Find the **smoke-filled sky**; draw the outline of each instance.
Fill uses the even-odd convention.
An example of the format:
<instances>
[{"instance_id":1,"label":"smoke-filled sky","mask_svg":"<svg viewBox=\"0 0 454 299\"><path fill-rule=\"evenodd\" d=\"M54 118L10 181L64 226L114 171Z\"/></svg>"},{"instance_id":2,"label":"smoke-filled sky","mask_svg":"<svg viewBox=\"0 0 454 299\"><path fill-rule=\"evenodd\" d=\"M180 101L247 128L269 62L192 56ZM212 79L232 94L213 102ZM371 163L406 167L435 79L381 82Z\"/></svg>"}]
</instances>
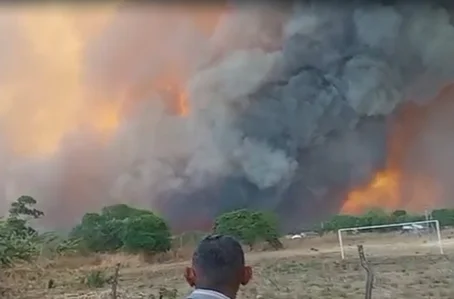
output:
<instances>
[{"instance_id":1,"label":"smoke-filled sky","mask_svg":"<svg viewBox=\"0 0 454 299\"><path fill-rule=\"evenodd\" d=\"M163 215L176 227L197 227L224 211L246 207L277 211L287 228L310 222L340 210L349 190L367 183L390 163L389 136L399 123L397 108L407 102L430 103L442 87L454 80L454 31L449 10L435 5L310 4L302 3L287 6L263 5L188 7L157 5L111 5L3 7L0 11L0 207L5 212L8 202L23 194L34 196L46 212L45 227L70 228L85 212L96 210L105 205L123 202L154 209ZM450 121L454 113L452 105L426 113L420 132L407 145L411 155L404 151L406 169L436 178L438 186L451 186L452 168L445 166L454 151ZM411 206L411 199L395 198L392 207ZM450 194L445 191L436 204L446 204Z\"/></svg>"}]
</instances>

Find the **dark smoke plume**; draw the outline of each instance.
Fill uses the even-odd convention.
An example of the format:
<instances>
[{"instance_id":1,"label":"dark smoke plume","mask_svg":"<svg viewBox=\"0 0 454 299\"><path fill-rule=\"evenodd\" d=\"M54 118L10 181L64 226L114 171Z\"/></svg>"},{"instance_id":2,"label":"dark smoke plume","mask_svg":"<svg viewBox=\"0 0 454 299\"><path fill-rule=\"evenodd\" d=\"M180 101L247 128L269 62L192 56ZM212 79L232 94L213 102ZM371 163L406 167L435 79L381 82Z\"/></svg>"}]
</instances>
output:
<instances>
[{"instance_id":1,"label":"dark smoke plume","mask_svg":"<svg viewBox=\"0 0 454 299\"><path fill-rule=\"evenodd\" d=\"M196 214L203 207L211 217L226 210L243 207L277 211L289 227L318 220L321 216L336 212L345 197L345 191L370 179L376 170L383 166L386 152L386 119L404 99L423 100L433 98L439 88L451 80L453 68L445 64L454 45L445 38L454 34L448 12L444 8L421 5L336 5L324 4L295 4L290 18L272 28L261 29L261 34L271 36L279 31L277 40L282 41L282 50L260 51L268 48L260 41L231 56L231 65L244 54L243 69L235 75L225 75L225 85L240 91L244 80L250 80L253 69L258 68L255 74L263 75L258 85L249 85L250 89L241 94L233 95L226 94L230 99L226 109L231 113L230 131L217 134L236 134L234 147L221 138L218 146L235 166L236 171L190 194L170 195L165 200L170 216L181 210L174 219L184 219L186 215ZM255 9L249 17L264 23L271 18L262 13L254 16ZM262 66L272 59L274 64L267 73L255 65ZM242 22L232 21L232 27L244 28ZM206 89L210 79L206 78L201 85ZM259 58L265 61L254 64ZM222 63L217 70L222 73ZM212 73L206 77L216 77Z\"/></svg>"},{"instance_id":2,"label":"dark smoke plume","mask_svg":"<svg viewBox=\"0 0 454 299\"><path fill-rule=\"evenodd\" d=\"M132 89L155 78L170 65L178 65L188 92L191 112L186 118L172 115L156 94L147 94L143 101L137 101L131 114L124 118L113 140L106 146L98 144L97 138L82 130L67 137L57 156L40 161L20 161L0 160L7 170L1 173L5 187L8 198L26 192L44 202L48 210L63 216L51 225L73 224L84 212L112 203L125 202L158 209L177 229L204 226L219 213L239 208L252 208L276 211L281 217L283 227L292 228L319 220L339 210L347 190L368 181L385 162L387 121L399 105L409 100L424 102L435 96L441 87L453 80L454 28L451 23L452 12L441 5L407 4L316 3L307 1L284 7L269 5L235 5L222 17L210 39L205 39L182 15L162 20L143 9L128 8L117 13L109 27L91 44L86 53L85 80L87 86L113 94ZM166 35L159 37L159 28L166 28Z\"/></svg>"}]
</instances>

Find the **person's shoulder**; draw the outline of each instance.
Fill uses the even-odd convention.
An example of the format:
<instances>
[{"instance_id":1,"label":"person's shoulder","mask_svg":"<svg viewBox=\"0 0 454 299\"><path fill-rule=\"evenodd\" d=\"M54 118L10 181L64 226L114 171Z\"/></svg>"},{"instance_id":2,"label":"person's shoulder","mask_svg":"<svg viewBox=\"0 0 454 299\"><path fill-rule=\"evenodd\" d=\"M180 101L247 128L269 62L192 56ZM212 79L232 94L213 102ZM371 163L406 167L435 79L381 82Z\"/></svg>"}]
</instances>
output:
<instances>
[{"instance_id":1,"label":"person's shoulder","mask_svg":"<svg viewBox=\"0 0 454 299\"><path fill-rule=\"evenodd\" d=\"M182 299L201 299L201 296L196 293L195 294L193 290L192 292L191 292Z\"/></svg>"},{"instance_id":2,"label":"person's shoulder","mask_svg":"<svg viewBox=\"0 0 454 299\"><path fill-rule=\"evenodd\" d=\"M192 292L186 296L185 299L211 299L212 297L208 295L199 293L200 292Z\"/></svg>"},{"instance_id":3,"label":"person's shoulder","mask_svg":"<svg viewBox=\"0 0 454 299\"><path fill-rule=\"evenodd\" d=\"M192 292L187 296L186 295L186 299L229 299L228 297L220 293L213 291L207 290L203 290L197 289L199 290L195 290Z\"/></svg>"}]
</instances>

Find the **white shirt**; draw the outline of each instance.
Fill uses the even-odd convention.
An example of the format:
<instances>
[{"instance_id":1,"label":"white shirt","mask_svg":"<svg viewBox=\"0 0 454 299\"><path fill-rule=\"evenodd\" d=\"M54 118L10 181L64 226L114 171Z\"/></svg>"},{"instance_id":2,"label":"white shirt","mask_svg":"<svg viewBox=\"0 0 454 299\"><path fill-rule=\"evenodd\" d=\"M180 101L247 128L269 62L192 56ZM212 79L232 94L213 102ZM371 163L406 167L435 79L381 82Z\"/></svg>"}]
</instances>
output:
<instances>
[{"instance_id":1,"label":"white shirt","mask_svg":"<svg viewBox=\"0 0 454 299\"><path fill-rule=\"evenodd\" d=\"M201 297L210 297L214 299L230 299L230 298L223 294L216 291L204 289L196 289L188 296L189 298L196 297L196 298Z\"/></svg>"}]
</instances>

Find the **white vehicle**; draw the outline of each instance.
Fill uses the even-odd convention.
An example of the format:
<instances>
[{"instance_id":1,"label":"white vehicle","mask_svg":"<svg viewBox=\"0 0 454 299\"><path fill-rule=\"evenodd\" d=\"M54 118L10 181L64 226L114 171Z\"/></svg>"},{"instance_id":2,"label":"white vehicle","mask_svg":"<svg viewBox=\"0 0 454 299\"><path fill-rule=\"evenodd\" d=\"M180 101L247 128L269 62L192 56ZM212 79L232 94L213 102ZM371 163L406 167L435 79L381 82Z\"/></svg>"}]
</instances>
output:
<instances>
[{"instance_id":1,"label":"white vehicle","mask_svg":"<svg viewBox=\"0 0 454 299\"><path fill-rule=\"evenodd\" d=\"M299 233L286 235L285 239L291 239L291 240L307 238L319 237L320 235L319 233L311 231L307 231L305 232L301 232Z\"/></svg>"},{"instance_id":2,"label":"white vehicle","mask_svg":"<svg viewBox=\"0 0 454 299\"><path fill-rule=\"evenodd\" d=\"M421 231L425 229L424 228L422 225L413 223L411 224L403 225L402 228L401 234L408 233L414 233L418 235L419 236L421 236Z\"/></svg>"}]
</instances>

